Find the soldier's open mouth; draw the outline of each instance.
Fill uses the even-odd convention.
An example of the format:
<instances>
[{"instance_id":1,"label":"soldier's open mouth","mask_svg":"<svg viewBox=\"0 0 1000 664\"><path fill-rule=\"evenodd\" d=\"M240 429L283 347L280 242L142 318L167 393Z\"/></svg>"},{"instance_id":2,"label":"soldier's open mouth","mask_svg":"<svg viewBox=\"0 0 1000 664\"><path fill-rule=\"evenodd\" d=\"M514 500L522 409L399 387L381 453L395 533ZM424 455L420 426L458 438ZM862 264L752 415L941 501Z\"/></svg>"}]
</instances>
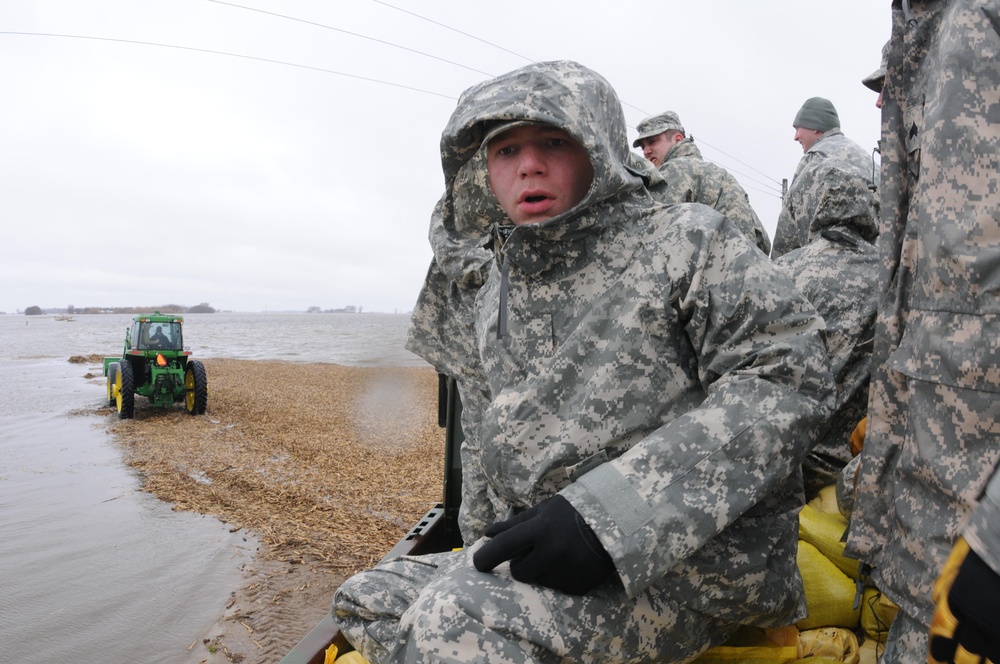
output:
<instances>
[{"instance_id":1,"label":"soldier's open mouth","mask_svg":"<svg viewBox=\"0 0 1000 664\"><path fill-rule=\"evenodd\" d=\"M548 197L544 196L528 196L525 200L526 202L531 203L539 202L544 200Z\"/></svg>"}]
</instances>

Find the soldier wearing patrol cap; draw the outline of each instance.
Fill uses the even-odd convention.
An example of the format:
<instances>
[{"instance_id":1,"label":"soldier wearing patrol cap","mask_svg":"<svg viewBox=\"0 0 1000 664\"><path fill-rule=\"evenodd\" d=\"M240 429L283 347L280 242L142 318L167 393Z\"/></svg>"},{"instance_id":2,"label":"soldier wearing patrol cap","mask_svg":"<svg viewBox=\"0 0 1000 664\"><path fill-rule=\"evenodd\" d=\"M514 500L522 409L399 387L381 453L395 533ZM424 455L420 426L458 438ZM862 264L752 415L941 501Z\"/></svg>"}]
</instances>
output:
<instances>
[{"instance_id":1,"label":"soldier wearing patrol cap","mask_svg":"<svg viewBox=\"0 0 1000 664\"><path fill-rule=\"evenodd\" d=\"M766 254L770 252L771 242L758 217L750 205L748 196L734 176L720 166L704 159L693 138L688 136L677 114L671 110L641 121L637 128L639 135L633 142L633 147L642 149L644 157L657 166L665 181L662 187L654 186L650 189L658 199L669 204L696 202L706 204L729 218L757 246Z\"/></svg>"},{"instance_id":2,"label":"soldier wearing patrol cap","mask_svg":"<svg viewBox=\"0 0 1000 664\"><path fill-rule=\"evenodd\" d=\"M881 60L879 68L867 76L862 80L862 84L872 90L879 94L875 103L877 108L881 109L883 101L883 89L886 72L886 64L889 46L889 41L882 48Z\"/></svg>"}]
</instances>

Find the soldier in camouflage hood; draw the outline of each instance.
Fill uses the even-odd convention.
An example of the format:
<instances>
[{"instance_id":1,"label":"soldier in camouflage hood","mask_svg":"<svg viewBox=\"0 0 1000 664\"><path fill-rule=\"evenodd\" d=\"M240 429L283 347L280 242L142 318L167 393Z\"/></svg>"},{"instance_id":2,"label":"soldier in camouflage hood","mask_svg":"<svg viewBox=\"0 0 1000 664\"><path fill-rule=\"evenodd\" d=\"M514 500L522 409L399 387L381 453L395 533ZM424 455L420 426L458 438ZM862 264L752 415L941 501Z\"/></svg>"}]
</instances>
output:
<instances>
[{"instance_id":1,"label":"soldier in camouflage hood","mask_svg":"<svg viewBox=\"0 0 1000 664\"><path fill-rule=\"evenodd\" d=\"M636 126L641 135L633 142L633 147L641 147L645 156L657 166L665 181L664 186L651 189L657 200L668 204L696 202L706 204L729 218L767 255L771 250L771 242L757 215L750 205L748 196L734 176L720 166L704 159L692 136L688 136L675 113L668 111L660 115L645 119ZM669 147L662 156L651 154L653 141L665 146L664 137L668 137Z\"/></svg>"},{"instance_id":2,"label":"soldier in camouflage hood","mask_svg":"<svg viewBox=\"0 0 1000 664\"><path fill-rule=\"evenodd\" d=\"M814 198L815 194L795 191L816 184L816 179L804 179L800 177L807 169L820 161L831 160L839 161L843 167L853 169L859 177L865 178L873 189L877 191L879 178L872 155L841 131L837 111L828 100L816 97L807 99L793 121L796 139L804 147L804 154L798 164L789 188L784 197L775 230L771 253L772 258L777 258L794 249L804 246L808 241L810 220L798 203L804 199Z\"/></svg>"},{"instance_id":3,"label":"soldier in camouflage hood","mask_svg":"<svg viewBox=\"0 0 1000 664\"><path fill-rule=\"evenodd\" d=\"M538 63L470 88L462 96L441 140L446 193L435 215L435 263L413 318L409 347L445 373L459 377L464 416L462 532L465 550L387 560L345 582L334 597L333 616L345 635L370 661L466 661L683 662L729 637L739 625L791 625L806 612L796 563L797 511L802 499L800 460L829 411L833 389L818 314L782 273L724 217L704 205L658 206L649 196L642 167L630 156L621 104L605 79L575 62ZM570 154L577 173L573 197L554 194L553 173L564 166ZM508 187L513 162L530 186L513 204ZM480 261L483 227L493 230L488 272ZM447 320L459 320L450 349L440 325ZM471 349L460 367L455 349ZM461 312L440 311L460 302Z\"/></svg>"},{"instance_id":4,"label":"soldier in camouflage hood","mask_svg":"<svg viewBox=\"0 0 1000 664\"><path fill-rule=\"evenodd\" d=\"M799 177L816 181L795 191L810 197L795 204L809 221L809 243L778 258L774 263L791 276L799 290L811 301L826 323L826 342L837 387L836 407L824 433L803 463L806 497L809 501L824 487L835 483L840 472L852 458L849 443L850 434L867 412L876 305L878 258L875 242L878 230L871 200L874 194L868 187L869 180L831 159L812 164Z\"/></svg>"},{"instance_id":5,"label":"soldier in camouflage hood","mask_svg":"<svg viewBox=\"0 0 1000 664\"><path fill-rule=\"evenodd\" d=\"M935 661L1000 661L1000 472L1000 196L1000 0L896 0L892 5L892 27L882 105L882 171L879 298L869 413L846 552L873 565L875 585L901 608L892 625L882 662L927 662L929 625L938 635L931 650ZM935 584L951 554L961 566L949 564L937 590Z\"/></svg>"}]
</instances>

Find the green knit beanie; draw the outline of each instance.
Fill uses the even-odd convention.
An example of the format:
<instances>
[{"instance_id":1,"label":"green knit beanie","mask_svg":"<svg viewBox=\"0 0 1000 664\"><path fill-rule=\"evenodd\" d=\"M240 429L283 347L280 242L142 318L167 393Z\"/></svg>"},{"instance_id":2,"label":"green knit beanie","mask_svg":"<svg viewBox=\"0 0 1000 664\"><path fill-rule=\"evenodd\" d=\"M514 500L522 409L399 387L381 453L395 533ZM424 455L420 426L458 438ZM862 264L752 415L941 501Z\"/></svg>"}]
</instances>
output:
<instances>
[{"instance_id":1,"label":"green knit beanie","mask_svg":"<svg viewBox=\"0 0 1000 664\"><path fill-rule=\"evenodd\" d=\"M824 133L840 126L838 114L832 103L824 98L814 97L806 100L806 101L796 115L792 127L816 130Z\"/></svg>"}]
</instances>

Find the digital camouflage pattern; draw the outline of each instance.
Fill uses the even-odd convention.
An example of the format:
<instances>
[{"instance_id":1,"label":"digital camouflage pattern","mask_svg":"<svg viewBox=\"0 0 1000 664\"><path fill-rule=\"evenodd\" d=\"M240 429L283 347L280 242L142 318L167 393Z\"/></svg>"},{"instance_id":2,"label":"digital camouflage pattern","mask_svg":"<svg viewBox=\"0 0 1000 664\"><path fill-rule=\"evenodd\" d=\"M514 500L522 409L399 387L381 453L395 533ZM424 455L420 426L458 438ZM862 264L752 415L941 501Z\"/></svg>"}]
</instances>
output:
<instances>
[{"instance_id":1,"label":"digital camouflage pattern","mask_svg":"<svg viewBox=\"0 0 1000 664\"><path fill-rule=\"evenodd\" d=\"M772 244L771 258L777 258L808 243L810 219L802 211L815 206L811 199L818 195L811 189L819 184L811 171L821 162L829 160L839 161L843 168L852 170L877 190L879 183L879 177L872 152L867 151L836 128L828 131L805 153L798 163L792 181L783 199Z\"/></svg>"},{"instance_id":2,"label":"digital camouflage pattern","mask_svg":"<svg viewBox=\"0 0 1000 664\"><path fill-rule=\"evenodd\" d=\"M836 482L841 470L852 458L849 443L850 434L867 412L877 297L878 253L874 243L878 234L878 223L874 216L873 193L868 187L869 180L831 160L825 160L810 168L817 184L809 189L814 195L803 201L802 214L809 222L809 243L776 259L775 264L791 276L800 290L816 308L826 323L826 343L837 388L836 407L826 429L803 463L806 499L810 500L821 489Z\"/></svg>"},{"instance_id":3,"label":"digital camouflage pattern","mask_svg":"<svg viewBox=\"0 0 1000 664\"><path fill-rule=\"evenodd\" d=\"M747 195L734 176L723 168L711 162L704 160L692 137L686 137L670 149L659 169L666 182L665 187L652 189L657 199L668 204L697 202L705 204L726 216L755 244L767 255L771 249L771 242L758 217L751 206Z\"/></svg>"},{"instance_id":4,"label":"digital camouflage pattern","mask_svg":"<svg viewBox=\"0 0 1000 664\"><path fill-rule=\"evenodd\" d=\"M924 631L892 627L883 662L925 662L927 655L927 630L933 611L932 586L957 537L964 533L972 548L995 570L1000 569L1000 510L991 498L979 501L1000 461L1000 124L1000 0L948 0L894 2L892 28L883 100L880 289L869 416L846 552L874 565L874 582L909 618L899 624L921 623Z\"/></svg>"},{"instance_id":5,"label":"digital camouflage pattern","mask_svg":"<svg viewBox=\"0 0 1000 664\"><path fill-rule=\"evenodd\" d=\"M629 149L621 106L608 81L575 62L535 63L469 89L463 95L441 139L447 192L438 213L450 208L455 239L435 244L437 269L449 279L428 281L422 307L413 316L410 347L440 370L455 368L450 352L442 352L441 307L454 303L454 279L479 269L449 271L482 242L482 230L489 225L495 256L471 310L476 348L461 370L463 404L475 418L463 448L464 551L386 561L344 582L334 600L334 617L348 639L372 661L588 661L682 662L729 637L738 625L789 625L805 614L802 584L796 566L797 512L802 500L800 461L821 422L829 415L834 388L821 336L822 320L783 274L723 216L703 205L658 206L648 193L644 171ZM617 575L582 598L513 580L505 563L492 573L477 573L470 561L483 525L560 492L584 518L615 562ZM543 223L510 228L489 191L479 144L496 124L527 120L562 127L585 147L594 165L594 183L578 206Z\"/></svg>"},{"instance_id":6,"label":"digital camouflage pattern","mask_svg":"<svg viewBox=\"0 0 1000 664\"><path fill-rule=\"evenodd\" d=\"M652 137L670 130L676 131L682 134L687 134L676 112L672 111L666 111L661 114L644 119L635 127L639 135L633 140L632 147L636 148L640 146L642 139Z\"/></svg>"}]
</instances>

